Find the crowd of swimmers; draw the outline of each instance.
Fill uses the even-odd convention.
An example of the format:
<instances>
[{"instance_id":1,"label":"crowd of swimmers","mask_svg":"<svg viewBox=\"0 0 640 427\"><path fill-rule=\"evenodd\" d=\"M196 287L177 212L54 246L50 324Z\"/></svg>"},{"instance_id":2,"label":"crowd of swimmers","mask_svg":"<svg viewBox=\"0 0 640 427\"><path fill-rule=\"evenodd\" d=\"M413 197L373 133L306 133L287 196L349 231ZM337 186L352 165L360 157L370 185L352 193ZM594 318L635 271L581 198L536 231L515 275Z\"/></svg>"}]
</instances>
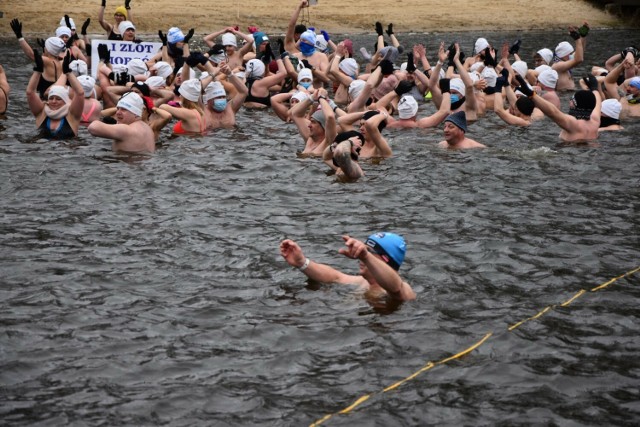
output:
<instances>
[{"instance_id":1,"label":"crowd of swimmers","mask_svg":"<svg viewBox=\"0 0 640 427\"><path fill-rule=\"evenodd\" d=\"M300 13L309 6L307 0L300 0L292 13L284 39L271 40L266 33L251 25L244 33L236 26L225 27L202 38L206 51L191 51L189 45L196 31L173 27L157 32L162 48L148 60L132 59L125 65L111 63L111 53L105 44L97 45L98 67L92 78L89 67L92 46L87 34L92 19L84 20L79 34L73 18L62 16L54 35L31 46L23 37L20 19L12 19L11 26L25 55L35 64L26 89L27 101L42 139L67 139L77 137L84 124L89 134L112 140L113 151L128 153L153 153L163 128L173 122L174 134L205 135L215 129L236 127L236 114L242 109L270 109L278 119L297 128L302 140L302 154L319 158L341 178L354 181L364 175L359 159L391 157L392 149L384 134L385 128L443 128L441 147L449 149L480 149L486 145L468 137L469 124L493 113L508 125L525 127L537 120L552 120L560 129L559 139L566 142L595 141L601 131L621 131L625 122L640 119L640 51L634 47L618 46L602 64L595 64L585 76L574 75L575 69L585 62L589 25L569 26L566 37L553 48L539 48L531 58L520 57L521 41L494 46L484 38L477 38L472 52L466 55L457 43L440 45L430 53L421 43L409 48L400 43L391 24L375 23L376 36L372 52L362 46L356 57L351 39L337 40L323 30L317 31L299 23ZM416 295L397 273L404 256L404 239L392 233L377 233L364 242L345 236L344 256L360 260L360 276L349 276L324 265L310 262L295 241L282 241L281 252L286 261L315 280L362 284L371 289L405 301ZM106 0L102 2L97 18L108 39L139 43L130 1L116 8L111 22L105 19ZM7 111L11 87L0 64L0 114ZM568 105L562 105L558 92L572 91ZM419 106L427 104L431 115L419 116Z\"/></svg>"}]
</instances>

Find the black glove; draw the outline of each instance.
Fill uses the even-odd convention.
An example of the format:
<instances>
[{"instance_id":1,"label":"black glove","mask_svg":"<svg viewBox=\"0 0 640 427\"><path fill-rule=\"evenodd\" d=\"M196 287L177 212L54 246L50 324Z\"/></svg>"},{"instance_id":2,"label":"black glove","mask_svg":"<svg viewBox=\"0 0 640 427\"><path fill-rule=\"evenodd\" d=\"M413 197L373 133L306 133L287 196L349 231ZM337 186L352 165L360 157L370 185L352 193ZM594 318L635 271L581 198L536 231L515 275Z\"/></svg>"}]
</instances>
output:
<instances>
[{"instance_id":1,"label":"black glove","mask_svg":"<svg viewBox=\"0 0 640 427\"><path fill-rule=\"evenodd\" d=\"M587 75L582 78L588 87L590 91L597 91L598 89L598 82L596 77L592 75Z\"/></svg>"},{"instance_id":2,"label":"black glove","mask_svg":"<svg viewBox=\"0 0 640 427\"><path fill-rule=\"evenodd\" d=\"M204 56L199 52L191 52L189 56L186 60L185 62L192 68L196 67L197 65L201 63L200 60L201 62L200 56Z\"/></svg>"},{"instance_id":3,"label":"black glove","mask_svg":"<svg viewBox=\"0 0 640 427\"><path fill-rule=\"evenodd\" d=\"M132 42L136 44L138 44L142 42L142 40L138 38L135 38Z\"/></svg>"},{"instance_id":4,"label":"black glove","mask_svg":"<svg viewBox=\"0 0 640 427\"><path fill-rule=\"evenodd\" d=\"M62 70L63 74L66 74L71 73L70 63L71 61L71 53L68 49L67 52L63 60L62 65Z\"/></svg>"},{"instance_id":5,"label":"black glove","mask_svg":"<svg viewBox=\"0 0 640 427\"><path fill-rule=\"evenodd\" d=\"M67 27L71 29L71 24L69 15L65 14L64 17L65 23Z\"/></svg>"},{"instance_id":6,"label":"black glove","mask_svg":"<svg viewBox=\"0 0 640 427\"><path fill-rule=\"evenodd\" d=\"M391 61L387 60L382 60L379 65L383 76L387 76L393 73L394 69L393 63Z\"/></svg>"},{"instance_id":7,"label":"black glove","mask_svg":"<svg viewBox=\"0 0 640 427\"><path fill-rule=\"evenodd\" d=\"M189 41L193 36L195 31L192 27L184 38L183 42L185 43L185 44L189 42Z\"/></svg>"},{"instance_id":8,"label":"black glove","mask_svg":"<svg viewBox=\"0 0 640 427\"><path fill-rule=\"evenodd\" d=\"M488 46L484 51L484 63L486 66L495 67L497 64L496 59L492 56L491 51L491 50Z\"/></svg>"},{"instance_id":9,"label":"black glove","mask_svg":"<svg viewBox=\"0 0 640 427\"><path fill-rule=\"evenodd\" d=\"M412 73L415 72L416 68L415 66L413 53L408 53L407 58L407 65L406 70L408 73Z\"/></svg>"},{"instance_id":10,"label":"black glove","mask_svg":"<svg viewBox=\"0 0 640 427\"><path fill-rule=\"evenodd\" d=\"M129 10L130 8L130 4L131 0L125 0L125 9Z\"/></svg>"},{"instance_id":11,"label":"black glove","mask_svg":"<svg viewBox=\"0 0 640 427\"><path fill-rule=\"evenodd\" d=\"M163 46L166 46L167 44L167 36L161 31L163 30L159 30L158 33L158 35L161 41Z\"/></svg>"},{"instance_id":12,"label":"black glove","mask_svg":"<svg viewBox=\"0 0 640 427\"><path fill-rule=\"evenodd\" d=\"M112 125L117 123L116 119L115 119L111 116L104 116L99 120L106 124Z\"/></svg>"},{"instance_id":13,"label":"black glove","mask_svg":"<svg viewBox=\"0 0 640 427\"><path fill-rule=\"evenodd\" d=\"M394 34L393 29L393 24L391 23L387 25L389 26L388 27L386 31L387 35L390 36Z\"/></svg>"},{"instance_id":14,"label":"black glove","mask_svg":"<svg viewBox=\"0 0 640 427\"><path fill-rule=\"evenodd\" d=\"M503 87L507 85L508 85L508 79L502 75L496 79L495 89L495 93L501 93Z\"/></svg>"},{"instance_id":15,"label":"black glove","mask_svg":"<svg viewBox=\"0 0 640 427\"><path fill-rule=\"evenodd\" d=\"M508 83L509 79L509 71L505 68L503 68L500 73L507 81Z\"/></svg>"},{"instance_id":16,"label":"black glove","mask_svg":"<svg viewBox=\"0 0 640 427\"><path fill-rule=\"evenodd\" d=\"M444 78L439 80L439 87L442 93L450 93L450 79L446 78Z\"/></svg>"},{"instance_id":17,"label":"black glove","mask_svg":"<svg viewBox=\"0 0 640 427\"><path fill-rule=\"evenodd\" d=\"M11 20L10 25L16 36L19 39L23 37L22 32L22 24L17 18L13 18L15 19Z\"/></svg>"},{"instance_id":18,"label":"black glove","mask_svg":"<svg viewBox=\"0 0 640 427\"><path fill-rule=\"evenodd\" d=\"M106 7L106 0L102 0L101 5L102 7Z\"/></svg>"},{"instance_id":19,"label":"black glove","mask_svg":"<svg viewBox=\"0 0 640 427\"><path fill-rule=\"evenodd\" d=\"M570 36L575 40L577 40L581 37L579 33L576 29L571 29L569 32Z\"/></svg>"},{"instance_id":20,"label":"black glove","mask_svg":"<svg viewBox=\"0 0 640 427\"><path fill-rule=\"evenodd\" d=\"M587 37L587 36L589 32L590 28L588 25L584 24L578 29L578 31L581 37Z\"/></svg>"},{"instance_id":21,"label":"black glove","mask_svg":"<svg viewBox=\"0 0 640 427\"><path fill-rule=\"evenodd\" d=\"M533 90L531 89L522 76L516 74L516 78L520 85L518 89L521 92L528 97L532 97L534 94Z\"/></svg>"},{"instance_id":22,"label":"black glove","mask_svg":"<svg viewBox=\"0 0 640 427\"><path fill-rule=\"evenodd\" d=\"M394 90L396 94L400 97L404 94L410 92L414 86L414 83L410 81L406 80L401 80L395 88Z\"/></svg>"},{"instance_id":23,"label":"black glove","mask_svg":"<svg viewBox=\"0 0 640 427\"><path fill-rule=\"evenodd\" d=\"M81 28L81 35L87 35L87 28L89 27L90 23L90 18L87 18L85 22L83 24Z\"/></svg>"},{"instance_id":24,"label":"black glove","mask_svg":"<svg viewBox=\"0 0 640 427\"><path fill-rule=\"evenodd\" d=\"M304 60L300 61L304 66L304 68L307 68L311 70L314 70L314 67L307 61L309 60L303 59Z\"/></svg>"},{"instance_id":25,"label":"black glove","mask_svg":"<svg viewBox=\"0 0 640 427\"><path fill-rule=\"evenodd\" d=\"M449 46L448 50L448 54L447 59L448 63L448 67L455 67L454 59L456 52L455 43L453 43Z\"/></svg>"},{"instance_id":26,"label":"black glove","mask_svg":"<svg viewBox=\"0 0 640 427\"><path fill-rule=\"evenodd\" d=\"M43 73L44 69L44 65L41 54L37 50L33 50L34 58L34 65L33 70L36 72Z\"/></svg>"},{"instance_id":27,"label":"black glove","mask_svg":"<svg viewBox=\"0 0 640 427\"><path fill-rule=\"evenodd\" d=\"M635 47L631 46L630 46L621 51L621 54L623 60L630 51L634 57L634 59L638 58L639 54L639 52Z\"/></svg>"},{"instance_id":28,"label":"black glove","mask_svg":"<svg viewBox=\"0 0 640 427\"><path fill-rule=\"evenodd\" d=\"M97 48L99 59L105 63L105 64L109 64L110 62L110 52L106 44L99 44Z\"/></svg>"},{"instance_id":29,"label":"black glove","mask_svg":"<svg viewBox=\"0 0 640 427\"><path fill-rule=\"evenodd\" d=\"M376 31L378 36L382 36L383 34L383 28L381 23L380 22L376 22L375 25Z\"/></svg>"},{"instance_id":30,"label":"black glove","mask_svg":"<svg viewBox=\"0 0 640 427\"><path fill-rule=\"evenodd\" d=\"M45 50L45 40L40 38L36 38L36 42L38 46L40 46L44 54Z\"/></svg>"},{"instance_id":31,"label":"black glove","mask_svg":"<svg viewBox=\"0 0 640 427\"><path fill-rule=\"evenodd\" d=\"M115 76L116 78L116 84L120 86L124 86L130 81L129 76L126 71L124 72L119 73Z\"/></svg>"},{"instance_id":32,"label":"black glove","mask_svg":"<svg viewBox=\"0 0 640 427\"><path fill-rule=\"evenodd\" d=\"M517 54L519 51L522 41L519 39L513 43L509 49L509 54L512 55Z\"/></svg>"}]
</instances>

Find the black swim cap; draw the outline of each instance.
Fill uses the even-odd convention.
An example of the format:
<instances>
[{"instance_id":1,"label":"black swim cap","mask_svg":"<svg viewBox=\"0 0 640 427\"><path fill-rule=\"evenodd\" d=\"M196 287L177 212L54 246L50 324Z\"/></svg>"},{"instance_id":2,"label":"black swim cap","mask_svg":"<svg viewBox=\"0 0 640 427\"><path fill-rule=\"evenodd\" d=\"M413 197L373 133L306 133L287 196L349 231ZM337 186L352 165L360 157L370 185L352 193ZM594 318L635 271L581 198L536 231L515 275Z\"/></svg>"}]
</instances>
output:
<instances>
[{"instance_id":1,"label":"black swim cap","mask_svg":"<svg viewBox=\"0 0 640 427\"><path fill-rule=\"evenodd\" d=\"M368 119L377 115L381 113L380 112L376 110L371 110L366 112L363 116L363 120L368 120ZM387 125L386 120L384 120L380 122L378 126L378 130L381 132L386 126Z\"/></svg>"}]
</instances>

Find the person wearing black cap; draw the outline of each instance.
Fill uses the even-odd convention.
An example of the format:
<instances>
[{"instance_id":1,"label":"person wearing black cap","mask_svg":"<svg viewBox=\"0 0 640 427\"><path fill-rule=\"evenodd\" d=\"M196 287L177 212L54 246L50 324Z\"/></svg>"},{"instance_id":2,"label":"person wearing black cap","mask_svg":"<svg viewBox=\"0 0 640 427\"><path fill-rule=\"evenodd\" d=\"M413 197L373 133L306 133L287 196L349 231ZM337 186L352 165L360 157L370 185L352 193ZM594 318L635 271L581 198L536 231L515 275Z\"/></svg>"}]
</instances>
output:
<instances>
[{"instance_id":1,"label":"person wearing black cap","mask_svg":"<svg viewBox=\"0 0 640 427\"><path fill-rule=\"evenodd\" d=\"M494 112L507 124L524 127L529 126L532 121L531 115L536 107L528 97L524 96L517 98L507 79L509 74L506 68L502 70L503 75L496 79L494 99ZM503 86L510 104L509 110L505 109L502 92Z\"/></svg>"},{"instance_id":2,"label":"person wearing black cap","mask_svg":"<svg viewBox=\"0 0 640 427\"><path fill-rule=\"evenodd\" d=\"M398 271L405 257L406 245L402 237L393 233L382 232L373 234L364 242L346 235L342 236L346 247L339 249L339 253L349 258L359 260L359 275L348 275L325 264L316 263L305 256L301 248L295 241L288 239L283 240L280 245L280 253L287 263L301 271L309 278L318 282L356 285L366 290L366 295L373 298L386 297L396 301L408 301L416 298L416 294L409 284L399 275Z\"/></svg>"},{"instance_id":3,"label":"person wearing black cap","mask_svg":"<svg viewBox=\"0 0 640 427\"><path fill-rule=\"evenodd\" d=\"M486 148L486 146L465 136L467 129L466 115L464 111L459 111L448 116L444 121L444 134L445 140L440 142L439 146L450 149Z\"/></svg>"},{"instance_id":4,"label":"person wearing black cap","mask_svg":"<svg viewBox=\"0 0 640 427\"><path fill-rule=\"evenodd\" d=\"M570 102L569 113L564 113L548 101L537 95L526 83L520 76L516 77L520 83L519 90L533 101L536 107L540 109L543 113L554 121L562 129L559 136L562 141L567 142L577 142L593 140L597 139L600 125L601 115L601 97L598 88L598 82L595 76L591 75L583 78L590 90L582 90L576 91Z\"/></svg>"}]
</instances>

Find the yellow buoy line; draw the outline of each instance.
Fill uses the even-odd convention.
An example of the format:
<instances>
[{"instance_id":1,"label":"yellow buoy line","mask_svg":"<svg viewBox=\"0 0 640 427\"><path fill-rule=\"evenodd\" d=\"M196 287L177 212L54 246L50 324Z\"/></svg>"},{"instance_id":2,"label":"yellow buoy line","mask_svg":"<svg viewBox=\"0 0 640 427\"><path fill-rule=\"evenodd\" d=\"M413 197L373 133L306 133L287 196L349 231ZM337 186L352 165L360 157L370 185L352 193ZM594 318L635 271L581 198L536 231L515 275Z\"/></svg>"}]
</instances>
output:
<instances>
[{"instance_id":1,"label":"yellow buoy line","mask_svg":"<svg viewBox=\"0 0 640 427\"><path fill-rule=\"evenodd\" d=\"M326 415L320 419L312 423L309 427L317 427L334 416L346 414L352 411L373 396L385 393L395 389L405 383L414 379L421 374L435 367L459 358L468 354L486 342L494 333L488 332L484 337L474 344L454 355L436 362L429 362L424 366L410 375L401 380L396 382L377 392L364 395L355 400L351 405L337 412ZM619 276L613 278L587 291L583 289L578 292L567 300L557 305L547 306L534 315L510 326L506 329L510 332L519 327L526 322L537 319L558 306L565 307L572 303L587 292L597 292L607 287L618 280L634 274L640 270L640 266Z\"/></svg>"}]
</instances>

